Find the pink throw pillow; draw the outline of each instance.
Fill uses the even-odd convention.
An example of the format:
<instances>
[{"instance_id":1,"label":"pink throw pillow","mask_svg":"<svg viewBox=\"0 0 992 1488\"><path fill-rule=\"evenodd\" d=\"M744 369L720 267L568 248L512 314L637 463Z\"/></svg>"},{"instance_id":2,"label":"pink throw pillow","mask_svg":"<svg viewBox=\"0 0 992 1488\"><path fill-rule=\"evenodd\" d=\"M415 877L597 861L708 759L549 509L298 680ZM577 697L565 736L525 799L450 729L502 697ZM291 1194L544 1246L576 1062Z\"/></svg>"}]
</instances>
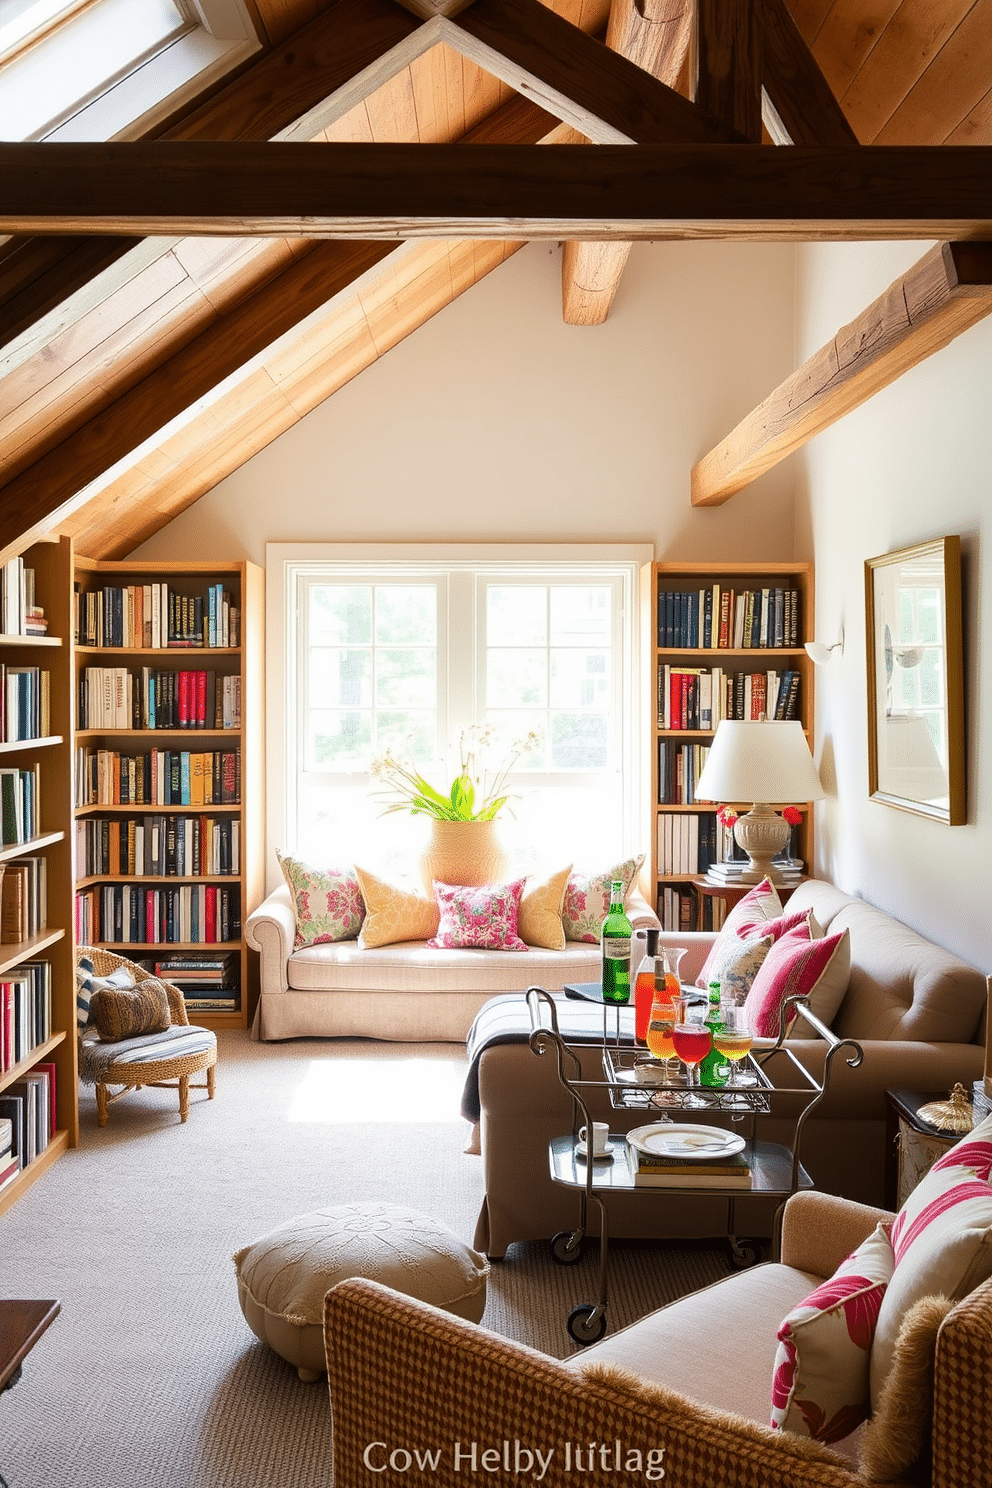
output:
<instances>
[{"instance_id":1,"label":"pink throw pillow","mask_svg":"<svg viewBox=\"0 0 992 1488\"><path fill-rule=\"evenodd\" d=\"M804 911L786 911L772 919L756 919L736 926L736 934L743 939L759 935L777 940L783 935L797 929L804 929L808 934L809 939L822 938L822 931L815 920L811 908Z\"/></svg>"},{"instance_id":2,"label":"pink throw pillow","mask_svg":"<svg viewBox=\"0 0 992 1488\"><path fill-rule=\"evenodd\" d=\"M787 933L774 942L753 980L744 1007L749 1024L756 1037L778 1038L781 1011L786 999L795 995L813 999L821 982L846 986L850 973L850 940L848 931L810 941L808 928L800 927Z\"/></svg>"},{"instance_id":3,"label":"pink throw pillow","mask_svg":"<svg viewBox=\"0 0 992 1488\"><path fill-rule=\"evenodd\" d=\"M491 950L525 951L529 949L518 933L518 916L525 878L510 883L478 886L454 886L435 881L433 887L440 915L438 930L426 944L428 948L475 948Z\"/></svg>"},{"instance_id":4,"label":"pink throw pillow","mask_svg":"<svg viewBox=\"0 0 992 1488\"><path fill-rule=\"evenodd\" d=\"M729 912L696 980L696 986L707 990L711 974L712 965L719 943L730 937L735 937L740 926L751 925L749 933L752 937L756 933L755 922L769 920L782 915L783 908L777 892L767 877L751 889Z\"/></svg>"},{"instance_id":5,"label":"pink throw pillow","mask_svg":"<svg viewBox=\"0 0 992 1488\"><path fill-rule=\"evenodd\" d=\"M881 1305L893 1271L893 1254L886 1226L879 1224L871 1235L834 1273L786 1316L778 1330L779 1347L776 1355L772 1386L771 1426L828 1443L842 1439L868 1418L871 1403L869 1381L871 1352Z\"/></svg>"}]
</instances>

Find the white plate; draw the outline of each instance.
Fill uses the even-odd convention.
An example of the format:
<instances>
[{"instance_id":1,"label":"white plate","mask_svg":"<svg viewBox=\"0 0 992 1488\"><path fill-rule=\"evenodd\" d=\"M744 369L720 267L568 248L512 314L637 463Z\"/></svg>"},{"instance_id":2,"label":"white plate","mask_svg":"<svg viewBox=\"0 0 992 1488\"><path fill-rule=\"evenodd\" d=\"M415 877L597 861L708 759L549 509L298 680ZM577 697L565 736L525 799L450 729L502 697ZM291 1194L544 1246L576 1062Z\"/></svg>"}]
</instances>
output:
<instances>
[{"instance_id":1,"label":"white plate","mask_svg":"<svg viewBox=\"0 0 992 1488\"><path fill-rule=\"evenodd\" d=\"M730 1156L743 1150L746 1144L744 1136L715 1127L685 1123L662 1122L646 1125L633 1129L626 1134L629 1145L649 1155L686 1159L710 1160Z\"/></svg>"}]
</instances>

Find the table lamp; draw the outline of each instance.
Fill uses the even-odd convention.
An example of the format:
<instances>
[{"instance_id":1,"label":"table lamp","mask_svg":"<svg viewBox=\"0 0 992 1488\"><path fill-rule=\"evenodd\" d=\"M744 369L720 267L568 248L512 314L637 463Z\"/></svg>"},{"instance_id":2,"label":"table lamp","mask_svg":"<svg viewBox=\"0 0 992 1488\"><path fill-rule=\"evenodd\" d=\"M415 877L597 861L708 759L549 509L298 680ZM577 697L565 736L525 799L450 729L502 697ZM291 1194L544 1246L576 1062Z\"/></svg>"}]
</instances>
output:
<instances>
[{"instance_id":1,"label":"table lamp","mask_svg":"<svg viewBox=\"0 0 992 1488\"><path fill-rule=\"evenodd\" d=\"M796 804L825 797L800 721L736 721L720 721L696 787L696 799L727 803L749 801L754 803L746 813L739 815L734 827L735 840L751 860L739 881L753 884L768 876L772 882L782 881L771 860L784 849L790 837L790 825L772 809L774 805Z\"/></svg>"}]
</instances>

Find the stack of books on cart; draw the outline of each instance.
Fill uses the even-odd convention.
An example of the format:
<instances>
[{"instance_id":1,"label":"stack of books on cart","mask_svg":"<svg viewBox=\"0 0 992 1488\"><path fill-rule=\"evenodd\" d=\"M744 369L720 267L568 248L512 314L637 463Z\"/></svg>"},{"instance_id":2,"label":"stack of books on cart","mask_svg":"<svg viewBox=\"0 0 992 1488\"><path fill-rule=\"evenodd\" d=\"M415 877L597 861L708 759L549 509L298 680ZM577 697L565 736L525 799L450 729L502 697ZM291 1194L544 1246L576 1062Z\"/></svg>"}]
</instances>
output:
<instances>
[{"instance_id":1,"label":"stack of books on cart","mask_svg":"<svg viewBox=\"0 0 992 1488\"><path fill-rule=\"evenodd\" d=\"M752 1176L744 1150L743 1139L717 1129L670 1124L636 1128L628 1134L628 1158L632 1177L636 1187L681 1188L751 1188Z\"/></svg>"}]
</instances>

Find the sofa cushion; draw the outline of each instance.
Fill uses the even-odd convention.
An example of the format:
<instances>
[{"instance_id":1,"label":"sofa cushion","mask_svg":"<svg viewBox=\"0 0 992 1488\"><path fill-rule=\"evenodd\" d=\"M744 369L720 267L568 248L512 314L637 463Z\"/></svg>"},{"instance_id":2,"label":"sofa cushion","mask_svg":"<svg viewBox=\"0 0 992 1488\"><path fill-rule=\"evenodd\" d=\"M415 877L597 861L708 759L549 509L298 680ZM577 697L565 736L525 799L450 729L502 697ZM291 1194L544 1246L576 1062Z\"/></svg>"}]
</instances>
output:
<instances>
[{"instance_id":1,"label":"sofa cushion","mask_svg":"<svg viewBox=\"0 0 992 1488\"><path fill-rule=\"evenodd\" d=\"M718 981L721 989L721 996L738 1004L742 1004L746 998L756 974L773 944L773 936L763 936L756 931L748 937L732 934L717 941L707 962L709 969L709 981Z\"/></svg>"},{"instance_id":2,"label":"sofa cushion","mask_svg":"<svg viewBox=\"0 0 992 1488\"><path fill-rule=\"evenodd\" d=\"M810 1436L826 1444L845 1438L868 1417L870 1409L870 1357L878 1315L893 1269L893 1254L886 1226L881 1224L838 1268L835 1273L788 1313L777 1330L779 1344L772 1381L771 1427Z\"/></svg>"},{"instance_id":3,"label":"sofa cushion","mask_svg":"<svg viewBox=\"0 0 992 1488\"><path fill-rule=\"evenodd\" d=\"M779 1031L781 1010L788 996L799 995L808 998L811 1009L820 1016L819 1008L828 1008L833 1013L841 1000L850 975L850 941L846 931L810 941L808 927L801 926L787 933L773 944L754 978L745 1003L745 1012L754 1033L760 1037L777 1038Z\"/></svg>"},{"instance_id":4,"label":"sofa cushion","mask_svg":"<svg viewBox=\"0 0 992 1488\"><path fill-rule=\"evenodd\" d=\"M146 1034L162 1033L169 1029L172 1021L168 994L162 981L150 976L131 986L104 986L94 991L90 1001L90 1016L103 1042L117 1042Z\"/></svg>"},{"instance_id":5,"label":"sofa cushion","mask_svg":"<svg viewBox=\"0 0 992 1488\"><path fill-rule=\"evenodd\" d=\"M571 870L570 866L543 877L528 878L520 904L518 920L518 933L528 946L536 946L554 950L564 950L566 940L562 919L562 908Z\"/></svg>"},{"instance_id":6,"label":"sofa cushion","mask_svg":"<svg viewBox=\"0 0 992 1488\"><path fill-rule=\"evenodd\" d=\"M356 938L361 927L365 908L354 868L317 867L277 850L277 857L292 898L296 928L295 947L352 939Z\"/></svg>"},{"instance_id":7,"label":"sofa cushion","mask_svg":"<svg viewBox=\"0 0 992 1488\"><path fill-rule=\"evenodd\" d=\"M871 1367L872 1397L877 1401L891 1366L896 1341L906 1311L923 1296L939 1293L957 1302L992 1274L992 1116L988 1117L937 1161L906 1200L892 1225L891 1236L895 1265L891 1283L880 1314Z\"/></svg>"},{"instance_id":8,"label":"sofa cushion","mask_svg":"<svg viewBox=\"0 0 992 1488\"><path fill-rule=\"evenodd\" d=\"M365 903L366 913L359 939L359 946L364 950L398 943L423 940L435 934L439 921L439 910L436 903L421 895L391 884L357 865L355 870Z\"/></svg>"},{"instance_id":9,"label":"sofa cushion","mask_svg":"<svg viewBox=\"0 0 992 1488\"><path fill-rule=\"evenodd\" d=\"M624 899L629 895L645 857L641 854L618 863L608 869L590 872L573 868L568 881L562 909L562 922L566 939L599 944L602 924L608 912L612 882L619 880L623 885Z\"/></svg>"},{"instance_id":10,"label":"sofa cushion","mask_svg":"<svg viewBox=\"0 0 992 1488\"><path fill-rule=\"evenodd\" d=\"M434 935L427 943L427 947L447 949L475 948L492 951L525 952L529 949L517 932L519 905L525 879L519 879L509 883L470 886L450 885L434 880L433 888L440 915L439 925Z\"/></svg>"},{"instance_id":11,"label":"sofa cushion","mask_svg":"<svg viewBox=\"0 0 992 1488\"><path fill-rule=\"evenodd\" d=\"M696 979L696 986L706 989L711 978L711 963L721 942L737 936L739 927L750 926L752 935L757 921L775 919L783 913L783 908L777 892L767 877L752 887L748 892L728 913L717 937Z\"/></svg>"},{"instance_id":12,"label":"sofa cushion","mask_svg":"<svg viewBox=\"0 0 992 1488\"><path fill-rule=\"evenodd\" d=\"M568 982L587 982L598 978L600 963L599 947L570 941L562 953L533 947L527 956L505 955L477 949L427 949L426 938L368 949L355 942L310 947L294 953L287 963L288 984L294 990L320 992L425 993L435 996L464 990L492 996L504 992L522 993L532 984L559 991Z\"/></svg>"}]
</instances>

